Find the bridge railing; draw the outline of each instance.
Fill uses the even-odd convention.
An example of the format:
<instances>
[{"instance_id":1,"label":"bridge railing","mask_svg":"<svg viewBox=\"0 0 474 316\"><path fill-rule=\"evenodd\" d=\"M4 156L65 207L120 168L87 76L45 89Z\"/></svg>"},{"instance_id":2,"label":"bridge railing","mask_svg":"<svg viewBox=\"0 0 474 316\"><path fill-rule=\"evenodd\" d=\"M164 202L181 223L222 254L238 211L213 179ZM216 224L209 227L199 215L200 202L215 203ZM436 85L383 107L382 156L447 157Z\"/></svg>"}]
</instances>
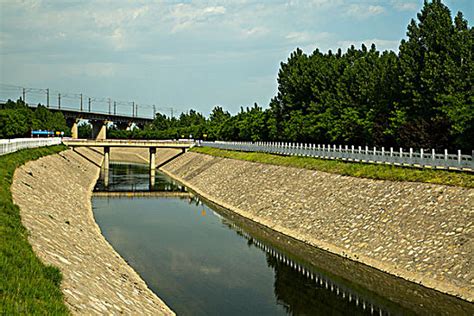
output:
<instances>
[{"instance_id":1,"label":"bridge railing","mask_svg":"<svg viewBox=\"0 0 474 316\"><path fill-rule=\"evenodd\" d=\"M310 144L279 142L214 142L200 141L197 146L204 146L228 150L232 150L252 152L261 152L293 156L304 156L328 159L337 159L347 161L370 163L377 163L413 167L434 168L451 169L474 172L474 150L471 155L462 154L460 149L456 154L449 154L447 150L441 153L437 152L433 149L429 150L421 149L415 152L411 147L407 150L402 148L383 148L341 145Z\"/></svg>"},{"instance_id":2,"label":"bridge railing","mask_svg":"<svg viewBox=\"0 0 474 316\"><path fill-rule=\"evenodd\" d=\"M5 139L0 139L0 155L11 153L17 151L21 149L48 146L61 144L62 141L60 137L53 137L49 138L27 138Z\"/></svg>"}]
</instances>

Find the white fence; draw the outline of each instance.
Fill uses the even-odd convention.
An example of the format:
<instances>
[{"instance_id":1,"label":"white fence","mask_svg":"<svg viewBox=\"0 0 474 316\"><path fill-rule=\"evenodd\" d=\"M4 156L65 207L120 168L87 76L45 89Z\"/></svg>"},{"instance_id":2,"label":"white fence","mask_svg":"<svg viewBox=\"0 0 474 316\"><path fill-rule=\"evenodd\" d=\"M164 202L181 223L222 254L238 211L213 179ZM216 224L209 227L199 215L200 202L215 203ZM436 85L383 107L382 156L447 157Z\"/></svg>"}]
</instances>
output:
<instances>
[{"instance_id":1,"label":"white fence","mask_svg":"<svg viewBox=\"0 0 474 316\"><path fill-rule=\"evenodd\" d=\"M314 157L326 159L338 159L348 161L371 163L378 163L405 166L451 169L467 171L474 171L474 150L471 156L462 154L460 150L455 154L448 154L447 149L442 153L436 153L434 149L430 150L419 149L416 153L411 147L408 151L401 149L368 147L341 145L321 145L279 142L212 142L200 141L197 146L205 146L228 150L246 151L272 153L283 155L290 155Z\"/></svg>"},{"instance_id":2,"label":"white fence","mask_svg":"<svg viewBox=\"0 0 474 316\"><path fill-rule=\"evenodd\" d=\"M55 145L61 144L62 141L60 137L55 137L53 138L27 138L5 139L0 139L0 155L11 153L21 149Z\"/></svg>"}]
</instances>

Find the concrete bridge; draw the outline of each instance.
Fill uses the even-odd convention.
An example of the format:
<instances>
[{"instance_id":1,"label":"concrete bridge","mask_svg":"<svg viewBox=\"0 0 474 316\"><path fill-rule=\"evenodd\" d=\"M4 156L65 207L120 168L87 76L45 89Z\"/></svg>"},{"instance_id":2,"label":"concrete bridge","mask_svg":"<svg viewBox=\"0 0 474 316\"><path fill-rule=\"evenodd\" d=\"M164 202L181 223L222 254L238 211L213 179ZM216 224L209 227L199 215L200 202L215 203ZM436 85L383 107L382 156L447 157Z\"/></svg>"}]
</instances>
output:
<instances>
[{"instance_id":1,"label":"concrete bridge","mask_svg":"<svg viewBox=\"0 0 474 316\"><path fill-rule=\"evenodd\" d=\"M110 161L110 147L133 148L149 148L149 159L150 171L154 174L156 167L156 152L158 148L164 148L181 149L181 153L183 153L190 148L194 147L195 145L194 141L184 141L162 140L106 140L108 139L96 140L76 139L70 138L71 139L64 138L62 143L74 149L77 147L103 148L104 159L103 168L107 170L109 169Z\"/></svg>"}]
</instances>

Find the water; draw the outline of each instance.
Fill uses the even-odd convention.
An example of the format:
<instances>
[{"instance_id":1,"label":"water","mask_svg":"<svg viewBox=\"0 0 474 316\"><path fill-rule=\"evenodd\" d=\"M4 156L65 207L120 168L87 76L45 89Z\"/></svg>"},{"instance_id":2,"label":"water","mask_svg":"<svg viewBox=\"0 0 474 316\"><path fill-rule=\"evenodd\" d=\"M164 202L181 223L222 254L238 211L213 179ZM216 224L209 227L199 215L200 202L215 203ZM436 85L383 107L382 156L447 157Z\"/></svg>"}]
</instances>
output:
<instances>
[{"instance_id":1,"label":"water","mask_svg":"<svg viewBox=\"0 0 474 316\"><path fill-rule=\"evenodd\" d=\"M383 314L444 313L468 314L472 309L470 304L405 281L313 248L265 228L233 213L206 202L188 192L186 188L158 172L151 181L146 167L137 165L112 165L105 185L104 181L98 181L95 191L107 192L154 191L155 195L138 197L129 194L121 197L102 196L93 198L94 215L105 237L146 282L151 289L179 315L334 315ZM168 192L176 192L174 197Z\"/></svg>"}]
</instances>

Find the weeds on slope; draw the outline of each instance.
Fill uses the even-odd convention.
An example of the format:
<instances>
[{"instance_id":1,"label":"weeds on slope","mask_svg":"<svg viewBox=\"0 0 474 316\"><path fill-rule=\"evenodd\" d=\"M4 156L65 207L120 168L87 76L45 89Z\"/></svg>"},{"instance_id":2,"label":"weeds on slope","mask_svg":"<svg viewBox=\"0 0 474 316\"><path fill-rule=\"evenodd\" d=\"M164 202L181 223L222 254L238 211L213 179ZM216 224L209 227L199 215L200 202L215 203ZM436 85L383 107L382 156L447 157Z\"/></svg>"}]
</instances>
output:
<instances>
[{"instance_id":1,"label":"weeds on slope","mask_svg":"<svg viewBox=\"0 0 474 316\"><path fill-rule=\"evenodd\" d=\"M418 169L388 165L370 164L350 162L346 162L338 160L329 160L310 157L290 156L285 156L265 153L253 152L244 152L224 150L208 147L193 147L190 151L221 157L270 164L316 170L336 174L365 178L396 181L420 182L474 188L474 175L471 173L456 172L443 170L423 169Z\"/></svg>"},{"instance_id":2,"label":"weeds on slope","mask_svg":"<svg viewBox=\"0 0 474 316\"><path fill-rule=\"evenodd\" d=\"M27 238L28 234L20 219L19 207L13 203L10 188L15 169L28 161L65 150L67 146L60 145L55 146L21 150L17 152L0 156L0 314L4 315L19 314L70 314L64 303L64 299L60 287L62 276L58 268L51 266L44 265L35 254Z\"/></svg>"}]
</instances>

